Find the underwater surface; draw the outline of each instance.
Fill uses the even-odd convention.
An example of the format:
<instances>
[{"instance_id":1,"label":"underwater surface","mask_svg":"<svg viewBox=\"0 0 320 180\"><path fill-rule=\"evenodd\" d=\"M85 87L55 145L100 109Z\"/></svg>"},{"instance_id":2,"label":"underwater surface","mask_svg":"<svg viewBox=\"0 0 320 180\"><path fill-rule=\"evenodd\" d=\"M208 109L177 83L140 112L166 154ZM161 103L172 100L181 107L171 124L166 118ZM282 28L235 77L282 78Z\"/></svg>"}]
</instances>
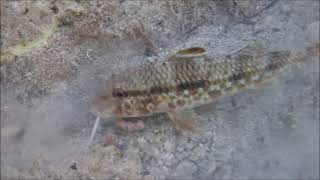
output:
<instances>
[{"instance_id":1,"label":"underwater surface","mask_svg":"<svg viewBox=\"0 0 320 180\"><path fill-rule=\"evenodd\" d=\"M197 116L196 122L197 132L185 134L180 134L167 116L159 114L150 117L128 119L128 121L143 122L145 127L131 133L117 126L115 122L102 118L92 143L88 144L96 116L90 112L90 103L100 85L114 73L141 66L148 63L166 61L167 57L182 49L193 47L203 47L210 56L224 56L235 53L249 45L257 43L264 48L271 51L286 50L293 51L307 48L319 42L319 1L315 0L296 1L282 0L233 0L219 1L203 0L199 1L187 0L124 0L92 1L76 0L46 1L38 0L10 1L1 1L1 178L46 179L163 179L167 178L188 179L319 179L319 57L312 57L303 65L291 68L277 76L270 83L243 91L227 97L218 99L207 105L193 108Z\"/></svg>"}]
</instances>

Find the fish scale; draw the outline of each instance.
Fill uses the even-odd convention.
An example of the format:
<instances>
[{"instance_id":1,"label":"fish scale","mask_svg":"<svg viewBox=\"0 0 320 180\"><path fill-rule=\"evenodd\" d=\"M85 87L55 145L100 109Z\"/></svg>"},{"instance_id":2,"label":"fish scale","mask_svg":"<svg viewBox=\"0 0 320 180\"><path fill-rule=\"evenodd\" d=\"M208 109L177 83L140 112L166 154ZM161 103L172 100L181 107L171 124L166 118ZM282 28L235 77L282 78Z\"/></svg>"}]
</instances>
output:
<instances>
[{"instance_id":1,"label":"fish scale","mask_svg":"<svg viewBox=\"0 0 320 180\"><path fill-rule=\"evenodd\" d=\"M119 117L139 117L148 116L160 112L168 113L177 126L183 125L186 120L182 113L185 110L209 103L220 97L238 92L258 85L268 80L292 64L304 62L311 56L318 55L319 49L318 43L316 46L300 51L275 51L269 52L264 49L250 46L230 55L215 57L208 57L203 48L196 47L182 50L173 55L166 61L145 64L140 67L121 72L114 75L109 81L107 90L97 95L93 103L93 111L97 116L104 117L116 116Z\"/></svg>"}]
</instances>

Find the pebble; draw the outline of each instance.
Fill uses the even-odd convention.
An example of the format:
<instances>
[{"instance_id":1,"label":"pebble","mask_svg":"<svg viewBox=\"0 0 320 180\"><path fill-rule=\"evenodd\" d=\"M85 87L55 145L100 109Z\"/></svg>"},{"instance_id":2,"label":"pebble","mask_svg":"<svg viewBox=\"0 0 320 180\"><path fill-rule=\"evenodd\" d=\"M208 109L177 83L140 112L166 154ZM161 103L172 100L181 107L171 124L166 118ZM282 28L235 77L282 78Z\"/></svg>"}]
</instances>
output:
<instances>
[{"instance_id":1,"label":"pebble","mask_svg":"<svg viewBox=\"0 0 320 180\"><path fill-rule=\"evenodd\" d=\"M196 172L197 168L192 162L188 161L184 161L182 162L177 166L176 171L177 172L184 173L182 174L177 173L176 176L180 177L178 178L184 177L188 177L188 178L192 177L192 175Z\"/></svg>"},{"instance_id":2,"label":"pebble","mask_svg":"<svg viewBox=\"0 0 320 180\"><path fill-rule=\"evenodd\" d=\"M172 151L174 146L173 145L170 141L166 141L164 145L164 149L169 152L171 152Z\"/></svg>"},{"instance_id":3,"label":"pebble","mask_svg":"<svg viewBox=\"0 0 320 180\"><path fill-rule=\"evenodd\" d=\"M23 130L22 128L14 125L8 125L1 128L1 138L8 139L10 139L18 136Z\"/></svg>"}]
</instances>

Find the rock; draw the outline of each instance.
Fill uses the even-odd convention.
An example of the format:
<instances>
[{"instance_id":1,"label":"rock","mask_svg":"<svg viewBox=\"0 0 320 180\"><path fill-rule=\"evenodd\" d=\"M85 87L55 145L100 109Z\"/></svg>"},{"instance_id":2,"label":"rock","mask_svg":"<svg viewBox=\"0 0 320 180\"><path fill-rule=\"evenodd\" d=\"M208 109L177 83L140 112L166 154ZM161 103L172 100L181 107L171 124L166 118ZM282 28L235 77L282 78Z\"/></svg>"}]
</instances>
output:
<instances>
[{"instance_id":1,"label":"rock","mask_svg":"<svg viewBox=\"0 0 320 180\"><path fill-rule=\"evenodd\" d=\"M172 151L174 147L174 144L172 142L168 141L167 140L164 144L164 147L165 151L169 152L173 152Z\"/></svg>"},{"instance_id":2,"label":"rock","mask_svg":"<svg viewBox=\"0 0 320 180\"><path fill-rule=\"evenodd\" d=\"M16 126L18 125L9 125L7 126L1 127L1 138L8 139L18 138L22 136L23 134L23 128L21 127Z\"/></svg>"},{"instance_id":3,"label":"rock","mask_svg":"<svg viewBox=\"0 0 320 180\"><path fill-rule=\"evenodd\" d=\"M196 165L189 161L184 161L180 163L177 167L173 177L185 178L189 179L193 177L195 174L197 170L197 169Z\"/></svg>"}]
</instances>

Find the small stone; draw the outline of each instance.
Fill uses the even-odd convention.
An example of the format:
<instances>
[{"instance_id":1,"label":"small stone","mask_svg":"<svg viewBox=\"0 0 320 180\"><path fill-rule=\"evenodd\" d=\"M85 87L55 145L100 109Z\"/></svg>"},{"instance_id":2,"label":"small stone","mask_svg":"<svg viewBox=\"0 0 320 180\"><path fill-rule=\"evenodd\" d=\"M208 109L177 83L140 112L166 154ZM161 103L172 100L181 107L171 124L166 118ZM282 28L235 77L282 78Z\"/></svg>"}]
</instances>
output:
<instances>
[{"instance_id":1,"label":"small stone","mask_svg":"<svg viewBox=\"0 0 320 180\"><path fill-rule=\"evenodd\" d=\"M172 151L173 147L173 145L170 141L166 141L164 145L164 149L169 152Z\"/></svg>"},{"instance_id":2,"label":"small stone","mask_svg":"<svg viewBox=\"0 0 320 180\"><path fill-rule=\"evenodd\" d=\"M77 163L75 162L69 167L73 170L77 170Z\"/></svg>"},{"instance_id":3,"label":"small stone","mask_svg":"<svg viewBox=\"0 0 320 180\"><path fill-rule=\"evenodd\" d=\"M1 138L8 139L9 139L23 135L24 131L23 128L19 127L16 125L8 125L1 128Z\"/></svg>"},{"instance_id":4,"label":"small stone","mask_svg":"<svg viewBox=\"0 0 320 180\"><path fill-rule=\"evenodd\" d=\"M192 162L188 161L184 161L182 162L177 166L176 171L176 176L180 178L184 177L188 177L188 178L192 177L192 175L196 172L197 168L196 167Z\"/></svg>"},{"instance_id":5,"label":"small stone","mask_svg":"<svg viewBox=\"0 0 320 180\"><path fill-rule=\"evenodd\" d=\"M211 172L212 173L216 170L217 166L215 161L212 161L212 162L208 164L208 172Z\"/></svg>"}]
</instances>

